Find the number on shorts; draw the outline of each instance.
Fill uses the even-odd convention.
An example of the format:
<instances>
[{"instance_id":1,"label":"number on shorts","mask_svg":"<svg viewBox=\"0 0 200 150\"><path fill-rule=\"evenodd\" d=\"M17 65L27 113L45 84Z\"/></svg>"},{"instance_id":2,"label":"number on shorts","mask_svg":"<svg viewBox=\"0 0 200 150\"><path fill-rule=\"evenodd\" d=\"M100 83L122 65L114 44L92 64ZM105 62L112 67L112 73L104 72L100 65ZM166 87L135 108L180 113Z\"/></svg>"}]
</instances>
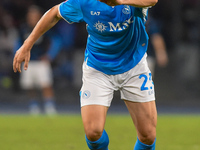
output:
<instances>
[{"instance_id":1,"label":"number on shorts","mask_svg":"<svg viewBox=\"0 0 200 150\"><path fill-rule=\"evenodd\" d=\"M144 80L141 87L141 91L148 90L149 90L149 86L148 88L146 85L146 84L148 80L149 79L149 81L152 81L152 75L153 74L149 73L149 78L147 76L148 75L142 74L139 76L139 79L144 78ZM152 85L150 88L151 89L152 89ZM152 83L153 85L153 82Z\"/></svg>"}]
</instances>

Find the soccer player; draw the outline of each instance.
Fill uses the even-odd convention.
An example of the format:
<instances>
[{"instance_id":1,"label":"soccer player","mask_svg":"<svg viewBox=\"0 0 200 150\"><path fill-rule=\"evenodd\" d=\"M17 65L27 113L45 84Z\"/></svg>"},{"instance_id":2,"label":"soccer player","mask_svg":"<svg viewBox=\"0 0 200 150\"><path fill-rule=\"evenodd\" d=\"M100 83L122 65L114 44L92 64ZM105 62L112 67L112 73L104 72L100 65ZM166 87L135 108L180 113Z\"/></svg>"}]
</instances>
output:
<instances>
[{"instance_id":1,"label":"soccer player","mask_svg":"<svg viewBox=\"0 0 200 150\"><path fill-rule=\"evenodd\" d=\"M21 72L21 63L25 60L24 69L27 70L30 57L30 51L36 40L44 33L56 24L62 18L69 23L86 21L87 25L88 36L85 54L85 60L83 63L83 84L80 92L81 108L81 112L84 129L86 134L85 139L90 150L108 150L109 138L104 128L107 111L111 104L114 90L120 90L121 94L121 99L123 99L129 111L137 131L137 139L134 150L155 150L157 116L157 112L155 102L154 85L152 79L151 73L148 67L146 59L146 53L148 42L148 37L144 25L147 19L148 7L156 4L158 0L108 0L103 3L97 0L68 0L52 8L43 16L34 29L29 37L25 41L21 48L16 53L13 62L13 66L14 72Z\"/></svg>"},{"instance_id":2,"label":"soccer player","mask_svg":"<svg viewBox=\"0 0 200 150\"><path fill-rule=\"evenodd\" d=\"M38 100L37 91L38 90L36 89L41 90L44 103L44 112L49 115L54 115L56 112L54 93L53 86L52 88L53 82L53 77L51 65L51 60L53 60L58 52L61 50L61 44L59 36L55 36L53 32L48 32L40 37L37 41L33 47L31 52L31 56L29 64L29 70L25 71L23 70L21 75L20 76L20 84L23 89L26 90L30 101L29 110L32 115L38 115L41 111ZM22 25L19 31L19 36L14 49L14 52L16 52L23 42L31 32L43 14L43 12L41 8L35 5L31 5L33 6L29 7L26 16L26 23Z\"/></svg>"}]
</instances>

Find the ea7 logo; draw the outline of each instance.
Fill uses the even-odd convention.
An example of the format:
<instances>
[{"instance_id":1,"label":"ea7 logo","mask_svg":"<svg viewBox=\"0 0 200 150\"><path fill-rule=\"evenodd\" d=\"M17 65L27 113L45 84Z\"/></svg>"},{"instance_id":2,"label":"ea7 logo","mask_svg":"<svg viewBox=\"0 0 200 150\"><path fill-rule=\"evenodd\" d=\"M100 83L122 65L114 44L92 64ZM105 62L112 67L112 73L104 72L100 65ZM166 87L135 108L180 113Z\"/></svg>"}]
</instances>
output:
<instances>
[{"instance_id":1,"label":"ea7 logo","mask_svg":"<svg viewBox=\"0 0 200 150\"><path fill-rule=\"evenodd\" d=\"M99 16L100 14L100 12L93 11L90 12L92 16L93 15Z\"/></svg>"}]
</instances>

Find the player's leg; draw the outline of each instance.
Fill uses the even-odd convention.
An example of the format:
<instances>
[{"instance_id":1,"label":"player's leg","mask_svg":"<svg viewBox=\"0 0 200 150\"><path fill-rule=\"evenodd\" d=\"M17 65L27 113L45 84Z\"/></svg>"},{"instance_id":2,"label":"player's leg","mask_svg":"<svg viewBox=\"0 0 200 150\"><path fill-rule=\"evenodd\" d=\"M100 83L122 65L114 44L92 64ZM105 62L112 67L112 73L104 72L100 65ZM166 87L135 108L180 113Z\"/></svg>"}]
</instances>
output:
<instances>
[{"instance_id":1,"label":"player's leg","mask_svg":"<svg viewBox=\"0 0 200 150\"><path fill-rule=\"evenodd\" d=\"M108 150L109 139L107 134L104 128L108 107L99 105L86 105L88 106L84 106L81 108L81 112L83 123L86 136L85 136L88 147L92 150L100 149L101 150Z\"/></svg>"},{"instance_id":2,"label":"player's leg","mask_svg":"<svg viewBox=\"0 0 200 150\"><path fill-rule=\"evenodd\" d=\"M137 102L125 101L125 103L128 109L132 119L135 125L137 132L138 137L138 141L136 142L135 149L133 150L154 150L155 148L156 129L157 119L157 112L156 108L155 101L145 102L141 103Z\"/></svg>"},{"instance_id":3,"label":"player's leg","mask_svg":"<svg viewBox=\"0 0 200 150\"><path fill-rule=\"evenodd\" d=\"M110 104L110 101L108 100L109 94L103 90L103 89L93 82L94 84L84 82L83 86L81 90L81 112L83 124L84 125L85 135L86 142L90 150L108 150L109 140L108 136L104 128L108 108Z\"/></svg>"},{"instance_id":4,"label":"player's leg","mask_svg":"<svg viewBox=\"0 0 200 150\"><path fill-rule=\"evenodd\" d=\"M20 84L22 88L22 89L26 90L28 98L29 98L29 110L30 114L34 115L38 115L41 111L39 106L39 102L37 93L35 87L35 82L34 78L35 79L34 63L35 62L31 61L29 63L29 69L25 71L26 70L22 70L22 73L20 75Z\"/></svg>"},{"instance_id":5,"label":"player's leg","mask_svg":"<svg viewBox=\"0 0 200 150\"><path fill-rule=\"evenodd\" d=\"M39 103L38 94L36 90L37 89L28 89L27 92L27 94L29 98L29 110L30 114L35 115L37 115L41 113L40 107Z\"/></svg>"},{"instance_id":6,"label":"player's leg","mask_svg":"<svg viewBox=\"0 0 200 150\"><path fill-rule=\"evenodd\" d=\"M37 68L35 68L35 70L37 73L37 83L39 87L40 88L42 89L42 93L44 101L44 110L46 114L51 115L56 113L55 101L54 96L53 83L53 76L52 69L50 63L51 62L43 61L38 61L37 64ZM39 70L41 71L38 71Z\"/></svg>"},{"instance_id":7,"label":"player's leg","mask_svg":"<svg viewBox=\"0 0 200 150\"><path fill-rule=\"evenodd\" d=\"M54 96L54 91L52 87L53 86L46 86L48 87L44 87L43 86L42 91L44 102L44 109L45 113L49 115L53 115L57 113L56 108Z\"/></svg>"},{"instance_id":8,"label":"player's leg","mask_svg":"<svg viewBox=\"0 0 200 150\"><path fill-rule=\"evenodd\" d=\"M127 82L125 83L121 89L121 98L126 101L125 102L136 128L137 132L138 139L135 146L134 150L154 150L155 148L156 129L157 119L157 112L155 103L155 99L154 86L152 79L152 75L148 67L145 55L142 60L139 62L137 66L136 66L128 72Z\"/></svg>"},{"instance_id":9,"label":"player's leg","mask_svg":"<svg viewBox=\"0 0 200 150\"><path fill-rule=\"evenodd\" d=\"M84 62L83 67L83 84L80 92L81 110L82 118L85 132L86 136L85 136L88 147L92 150L108 150L109 139L104 127L105 124L107 111L111 103L111 101L113 97L113 92L114 90L111 83L110 82L110 77L106 75L99 71L95 70L95 69L88 66Z\"/></svg>"}]
</instances>

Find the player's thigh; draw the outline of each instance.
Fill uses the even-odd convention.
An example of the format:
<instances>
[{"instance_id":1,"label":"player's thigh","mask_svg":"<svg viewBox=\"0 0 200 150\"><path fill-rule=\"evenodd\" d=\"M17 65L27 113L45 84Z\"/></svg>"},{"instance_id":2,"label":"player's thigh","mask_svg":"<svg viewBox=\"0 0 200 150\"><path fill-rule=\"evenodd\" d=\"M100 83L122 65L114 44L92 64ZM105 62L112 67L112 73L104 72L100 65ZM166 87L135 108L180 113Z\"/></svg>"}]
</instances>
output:
<instances>
[{"instance_id":1,"label":"player's thigh","mask_svg":"<svg viewBox=\"0 0 200 150\"><path fill-rule=\"evenodd\" d=\"M100 135L96 135L100 137L102 132L103 132L105 124L107 111L108 109L108 107L100 105L89 105L81 107L81 114L84 127L86 134L86 135L93 134L98 134Z\"/></svg>"},{"instance_id":2,"label":"player's thigh","mask_svg":"<svg viewBox=\"0 0 200 150\"><path fill-rule=\"evenodd\" d=\"M132 119L135 125L139 139L141 138L151 136L153 140L154 139L156 135L157 115L157 111L155 101L143 102L136 102L126 101L126 100L124 101L128 109Z\"/></svg>"},{"instance_id":3,"label":"player's thigh","mask_svg":"<svg viewBox=\"0 0 200 150\"><path fill-rule=\"evenodd\" d=\"M124 83L122 90L121 88L121 98L124 100L127 107L129 111L137 130L139 138L141 135L141 137L149 135L155 135L156 131L157 117L157 113L156 109L155 100L154 83L153 82L151 73L148 67L148 65L146 59L143 59L139 64L130 71L130 77L128 81L125 85Z\"/></svg>"},{"instance_id":4,"label":"player's thigh","mask_svg":"<svg viewBox=\"0 0 200 150\"><path fill-rule=\"evenodd\" d=\"M110 83L110 78L106 75L99 71L95 70L95 69L88 66L84 63L83 66L83 79L82 77L83 82L82 89L81 87L80 93L81 111L83 123L86 135L87 136L89 140L97 140L101 135L103 131L105 123L107 111L111 103L113 96L114 88L112 87L112 83Z\"/></svg>"}]
</instances>

